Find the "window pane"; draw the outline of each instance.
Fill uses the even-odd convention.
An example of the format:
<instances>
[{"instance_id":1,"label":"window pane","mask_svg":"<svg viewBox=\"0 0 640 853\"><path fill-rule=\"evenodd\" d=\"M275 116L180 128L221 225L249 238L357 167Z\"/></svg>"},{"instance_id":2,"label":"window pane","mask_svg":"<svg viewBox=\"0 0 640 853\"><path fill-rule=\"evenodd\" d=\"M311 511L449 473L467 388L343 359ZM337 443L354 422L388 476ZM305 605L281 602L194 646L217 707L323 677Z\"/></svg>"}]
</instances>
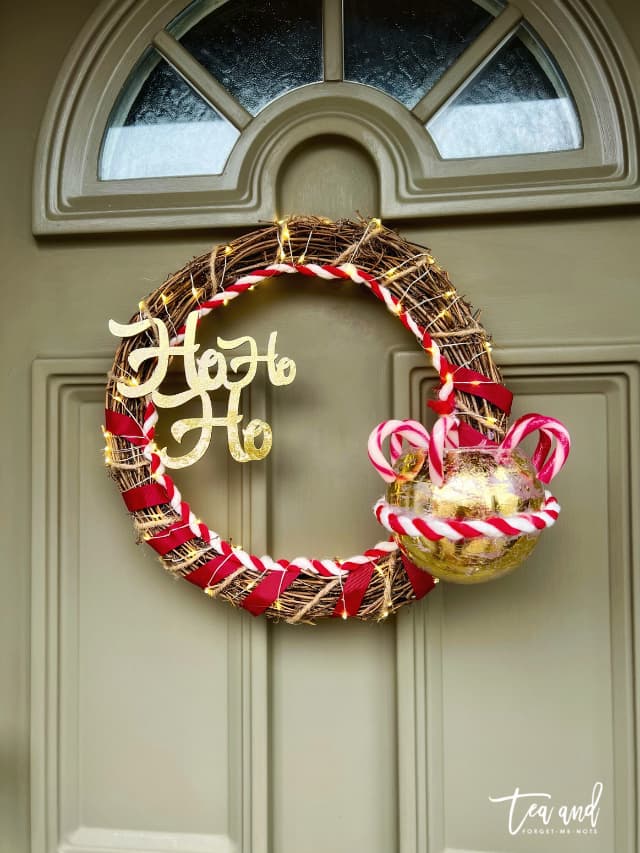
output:
<instances>
[{"instance_id":1,"label":"window pane","mask_svg":"<svg viewBox=\"0 0 640 853\"><path fill-rule=\"evenodd\" d=\"M177 72L154 51L149 49L131 75L110 117L101 152L98 177L103 180L208 174L220 174L239 134L237 130L193 91Z\"/></svg>"},{"instance_id":2,"label":"window pane","mask_svg":"<svg viewBox=\"0 0 640 853\"><path fill-rule=\"evenodd\" d=\"M443 158L481 157L579 149L582 145L582 131L576 108L565 80L545 48L529 27L521 27L516 35L505 45L485 68L471 80L455 99L430 121L428 128Z\"/></svg>"},{"instance_id":3,"label":"window pane","mask_svg":"<svg viewBox=\"0 0 640 853\"><path fill-rule=\"evenodd\" d=\"M398 0L391 2L380 0L344 0L344 49L345 79L379 88L411 108L433 87L443 73L490 22L494 17L487 9L499 10L499 3L483 3L487 8L468 0Z\"/></svg>"},{"instance_id":4,"label":"window pane","mask_svg":"<svg viewBox=\"0 0 640 853\"><path fill-rule=\"evenodd\" d=\"M197 0L184 13L173 21L167 28L182 44L250 113L255 114L280 95L303 85L321 80L323 76L322 47L322 13L320 0L266 0L230 0L198 20L198 13L202 14L203 3Z\"/></svg>"}]
</instances>

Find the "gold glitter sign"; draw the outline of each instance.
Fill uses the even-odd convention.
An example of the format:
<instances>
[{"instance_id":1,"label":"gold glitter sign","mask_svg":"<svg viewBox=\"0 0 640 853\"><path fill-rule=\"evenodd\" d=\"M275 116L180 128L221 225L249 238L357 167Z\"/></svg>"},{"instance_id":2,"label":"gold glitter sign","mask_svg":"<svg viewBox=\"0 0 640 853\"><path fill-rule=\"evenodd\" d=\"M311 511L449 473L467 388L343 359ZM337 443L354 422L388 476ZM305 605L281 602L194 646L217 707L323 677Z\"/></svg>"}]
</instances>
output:
<instances>
[{"instance_id":1,"label":"gold glitter sign","mask_svg":"<svg viewBox=\"0 0 640 853\"><path fill-rule=\"evenodd\" d=\"M251 420L240 435L240 425L244 417L240 412L242 390L254 380L260 363L266 363L269 382L276 386L291 384L295 380L296 366L294 360L276 353L277 331L270 332L266 354L259 354L256 340L248 335L229 340L217 337L217 349L207 349L196 357L201 345L195 341L198 312L194 310L187 318L183 343L171 343L167 325L160 318L149 318L128 324L120 324L111 319L108 329L117 337L130 338L151 330L156 332L157 344L134 349L128 356L128 363L135 374L147 360L155 359L156 363L149 377L143 381L133 378L117 382L117 390L124 398L140 398L149 395L157 408L177 408L199 397L202 409L200 417L180 418L171 425L171 434L179 444L188 432L200 430L196 446L183 456L170 457L165 448L158 451L164 466L175 469L190 466L202 458L211 442L214 427L226 427L229 452L236 461L243 462L264 459L271 450L273 437L270 425L259 419ZM177 356L184 359L184 375L188 388L178 393L166 394L158 390L166 377L170 360ZM228 390L227 411L225 417L214 417L210 393L221 388ZM226 354L247 346L250 352L227 359Z\"/></svg>"}]
</instances>

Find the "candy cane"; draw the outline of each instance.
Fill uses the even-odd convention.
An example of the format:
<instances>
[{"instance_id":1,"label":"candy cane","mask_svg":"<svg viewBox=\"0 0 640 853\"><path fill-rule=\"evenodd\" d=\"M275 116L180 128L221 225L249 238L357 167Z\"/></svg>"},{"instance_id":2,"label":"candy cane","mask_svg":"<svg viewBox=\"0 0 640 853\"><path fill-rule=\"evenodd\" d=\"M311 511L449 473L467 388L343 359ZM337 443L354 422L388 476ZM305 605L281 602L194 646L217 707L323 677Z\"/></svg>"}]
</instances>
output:
<instances>
[{"instance_id":1,"label":"candy cane","mask_svg":"<svg viewBox=\"0 0 640 853\"><path fill-rule=\"evenodd\" d=\"M430 437L428 432L422 424L413 420L391 420L380 423L371 433L368 440L368 453L370 461L385 482L390 483L398 479L398 475L392 466L397 460L401 454L403 440L415 448L428 450L430 443ZM390 448L391 464L387 459L383 451L383 445L386 438L390 438Z\"/></svg>"},{"instance_id":2,"label":"candy cane","mask_svg":"<svg viewBox=\"0 0 640 853\"><path fill-rule=\"evenodd\" d=\"M571 446L571 441L569 433L565 426L558 420L538 414L533 413L522 416L510 427L500 447L506 451L510 451L517 447L524 438L533 432L540 431L540 437L532 457L532 461L540 481L546 484L550 483L566 462ZM551 451L553 439L557 442L555 448Z\"/></svg>"},{"instance_id":3,"label":"candy cane","mask_svg":"<svg viewBox=\"0 0 640 853\"><path fill-rule=\"evenodd\" d=\"M435 425L431 436L422 424L414 420L391 420L380 423L370 434L368 442L368 454L371 462L385 482L390 483L402 477L392 468L402 453L403 442L407 442L410 446L427 451L431 481L440 486L444 478L444 454L446 450L454 449L459 446L458 426L460 421L453 415L446 415L439 418ZM383 450L383 444L388 437L390 442L390 462L386 457Z\"/></svg>"},{"instance_id":4,"label":"candy cane","mask_svg":"<svg viewBox=\"0 0 640 853\"><path fill-rule=\"evenodd\" d=\"M456 449L459 445L459 439L458 428L459 422L455 415L446 415L438 418L434 426L428 452L430 477L433 483L438 486L442 485L444 481L444 454L447 449Z\"/></svg>"}]
</instances>

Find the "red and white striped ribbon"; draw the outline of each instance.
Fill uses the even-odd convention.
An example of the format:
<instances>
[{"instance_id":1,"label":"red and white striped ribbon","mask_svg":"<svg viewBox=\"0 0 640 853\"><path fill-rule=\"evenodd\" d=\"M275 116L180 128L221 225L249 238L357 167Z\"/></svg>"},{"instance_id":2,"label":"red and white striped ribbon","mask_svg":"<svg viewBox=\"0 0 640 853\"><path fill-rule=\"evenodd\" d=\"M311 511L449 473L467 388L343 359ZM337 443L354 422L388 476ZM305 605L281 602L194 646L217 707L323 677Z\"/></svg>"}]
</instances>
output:
<instances>
[{"instance_id":1,"label":"red and white striped ribbon","mask_svg":"<svg viewBox=\"0 0 640 853\"><path fill-rule=\"evenodd\" d=\"M199 305L198 309L198 321L217 308L228 303L243 293L268 280L281 275L296 274L328 280L342 279L365 285L370 291L388 307L415 336L422 347L428 354L434 367L441 379L442 385L438 393L439 400L447 400L454 389L454 379L447 361L443 357L436 341L432 339L425 327L420 326L402 306L401 301L374 277L349 262L334 266L329 265L290 263L275 263L262 270L257 270L240 277ZM179 345L184 339L186 329L183 325L169 343Z\"/></svg>"},{"instance_id":2,"label":"red and white striped ribbon","mask_svg":"<svg viewBox=\"0 0 640 853\"><path fill-rule=\"evenodd\" d=\"M561 508L551 493L546 491L543 505L539 511L517 514L510 516L495 516L484 519L470 519L466 520L448 519L421 515L408 511L399 512L398 507L387 503L383 497L374 505L374 513L379 523L394 535L405 535L411 537L424 537L433 541L444 539L456 541L484 536L494 538L517 536L524 534L534 534L554 524L558 517Z\"/></svg>"}]
</instances>

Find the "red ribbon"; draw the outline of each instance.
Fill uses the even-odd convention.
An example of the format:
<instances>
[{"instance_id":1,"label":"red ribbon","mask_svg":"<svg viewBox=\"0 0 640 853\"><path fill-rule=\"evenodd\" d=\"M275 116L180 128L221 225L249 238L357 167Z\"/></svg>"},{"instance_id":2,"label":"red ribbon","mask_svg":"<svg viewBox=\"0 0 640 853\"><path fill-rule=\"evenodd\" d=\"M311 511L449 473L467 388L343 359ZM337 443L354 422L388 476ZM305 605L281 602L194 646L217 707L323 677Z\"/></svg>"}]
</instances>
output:
<instances>
[{"instance_id":1,"label":"red ribbon","mask_svg":"<svg viewBox=\"0 0 640 853\"><path fill-rule=\"evenodd\" d=\"M149 440L144 435L141 426L133 418L129 416L110 409L105 409L105 427L107 431L114 435L125 438L132 444L139 446L147 444Z\"/></svg>"},{"instance_id":2,"label":"red ribbon","mask_svg":"<svg viewBox=\"0 0 640 853\"><path fill-rule=\"evenodd\" d=\"M451 367L453 385L460 390L486 400L507 414L510 414L513 398L513 393L501 383L496 382L481 374L466 367Z\"/></svg>"},{"instance_id":3,"label":"red ribbon","mask_svg":"<svg viewBox=\"0 0 640 853\"><path fill-rule=\"evenodd\" d=\"M162 557L171 551L189 541L193 540L194 535L188 523L181 520L144 540Z\"/></svg>"},{"instance_id":4,"label":"red ribbon","mask_svg":"<svg viewBox=\"0 0 640 853\"><path fill-rule=\"evenodd\" d=\"M342 596L338 599L332 615L336 617L351 616L355 616L360 608L365 593L369 585L374 569L374 558L370 562L360 565L356 565L351 569L347 578L344 584ZM343 568L348 568L348 564L344 564Z\"/></svg>"},{"instance_id":5,"label":"red ribbon","mask_svg":"<svg viewBox=\"0 0 640 853\"><path fill-rule=\"evenodd\" d=\"M436 584L435 579L428 573L418 568L402 553L402 561L407 575L415 593L416 599L420 599L433 589Z\"/></svg>"},{"instance_id":6,"label":"red ribbon","mask_svg":"<svg viewBox=\"0 0 640 853\"><path fill-rule=\"evenodd\" d=\"M274 604L282 593L295 581L299 574L299 570L295 568L280 573L276 570L268 571L263 579L259 581L242 603L242 607L247 610L255 616L261 615L266 609Z\"/></svg>"},{"instance_id":7,"label":"red ribbon","mask_svg":"<svg viewBox=\"0 0 640 853\"><path fill-rule=\"evenodd\" d=\"M236 557L231 553L227 553L210 560L185 575L183 579L205 590L208 586L220 583L232 574L239 568L240 564Z\"/></svg>"},{"instance_id":8,"label":"red ribbon","mask_svg":"<svg viewBox=\"0 0 640 853\"><path fill-rule=\"evenodd\" d=\"M131 488L121 493L128 510L132 512L168 503L168 496L165 488L157 483L154 483Z\"/></svg>"}]
</instances>

